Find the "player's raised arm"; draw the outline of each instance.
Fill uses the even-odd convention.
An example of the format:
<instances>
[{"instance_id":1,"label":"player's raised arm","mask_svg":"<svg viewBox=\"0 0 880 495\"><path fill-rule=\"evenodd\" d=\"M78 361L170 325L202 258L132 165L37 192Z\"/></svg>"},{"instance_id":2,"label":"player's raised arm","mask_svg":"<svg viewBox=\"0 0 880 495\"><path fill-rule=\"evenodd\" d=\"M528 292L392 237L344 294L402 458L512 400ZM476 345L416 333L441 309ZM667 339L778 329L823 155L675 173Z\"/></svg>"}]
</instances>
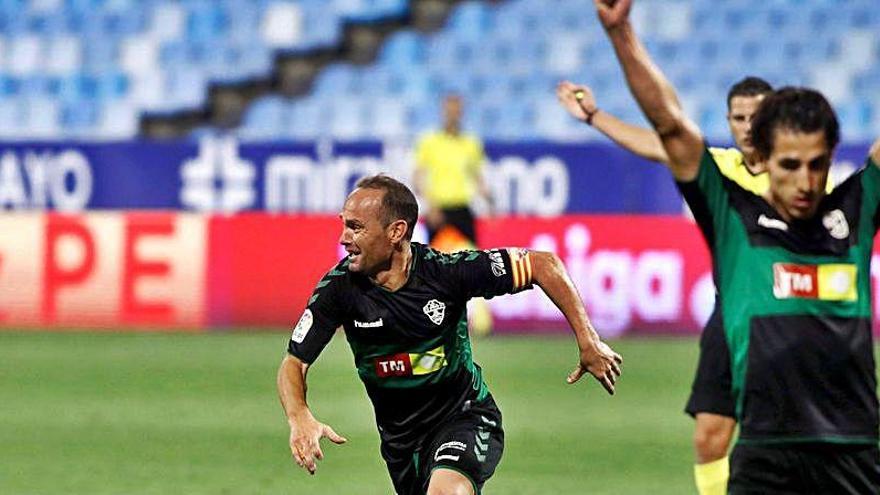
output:
<instances>
[{"instance_id":1,"label":"player's raised arm","mask_svg":"<svg viewBox=\"0 0 880 495\"><path fill-rule=\"evenodd\" d=\"M558 84L556 93L557 97L564 109L575 118L595 128L623 148L639 156L658 163L668 164L669 160L660 138L653 130L629 124L611 114L600 109L592 91L588 86L575 84L568 81L564 81Z\"/></svg>"},{"instance_id":2,"label":"player's raised arm","mask_svg":"<svg viewBox=\"0 0 880 495\"><path fill-rule=\"evenodd\" d=\"M599 18L614 48L630 89L645 115L659 136L669 159L669 166L676 179L686 181L694 179L699 171L699 164L704 148L703 140L698 128L685 115L672 87L660 71L653 63L643 45L637 37L629 21L629 13L633 0L594 0Z\"/></svg>"},{"instance_id":3,"label":"player's raised arm","mask_svg":"<svg viewBox=\"0 0 880 495\"><path fill-rule=\"evenodd\" d=\"M583 303L561 260L555 254L548 252L532 251L530 255L533 282L541 288L565 316L576 337L579 349L579 362L575 369L568 375L568 383L574 383L588 371L605 387L609 394L614 394L616 380L621 374L620 365L623 359L600 339L589 320Z\"/></svg>"},{"instance_id":4,"label":"player's raised arm","mask_svg":"<svg viewBox=\"0 0 880 495\"><path fill-rule=\"evenodd\" d=\"M346 443L346 439L337 434L331 427L316 420L312 414L306 402L306 377L309 365L289 354L283 358L277 377L277 386L280 400L287 418L290 429L289 445L294 459L299 466L308 470L310 474L314 474L316 470L316 460L323 460L323 453L320 446L320 439L325 437L338 444Z\"/></svg>"}]
</instances>

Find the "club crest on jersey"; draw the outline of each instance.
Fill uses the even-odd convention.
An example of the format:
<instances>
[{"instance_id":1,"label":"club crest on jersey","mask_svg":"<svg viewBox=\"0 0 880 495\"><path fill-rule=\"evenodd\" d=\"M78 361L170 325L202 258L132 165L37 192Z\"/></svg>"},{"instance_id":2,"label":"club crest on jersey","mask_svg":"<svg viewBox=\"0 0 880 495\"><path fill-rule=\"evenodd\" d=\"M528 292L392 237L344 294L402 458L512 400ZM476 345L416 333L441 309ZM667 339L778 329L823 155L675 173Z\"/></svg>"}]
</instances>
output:
<instances>
[{"instance_id":1,"label":"club crest on jersey","mask_svg":"<svg viewBox=\"0 0 880 495\"><path fill-rule=\"evenodd\" d=\"M312 326L313 322L313 316L310 309L306 309L305 311L296 325L292 333L291 340L297 343L302 343Z\"/></svg>"},{"instance_id":2,"label":"club crest on jersey","mask_svg":"<svg viewBox=\"0 0 880 495\"><path fill-rule=\"evenodd\" d=\"M432 298L423 308L423 311L434 324L438 325L442 324L444 318L446 305L442 302Z\"/></svg>"},{"instance_id":3,"label":"club crest on jersey","mask_svg":"<svg viewBox=\"0 0 880 495\"><path fill-rule=\"evenodd\" d=\"M773 268L774 278L773 295L778 299L802 298L835 301L853 301L857 299L856 285L857 267L851 264L802 265L787 263L774 263Z\"/></svg>"},{"instance_id":4,"label":"club crest on jersey","mask_svg":"<svg viewBox=\"0 0 880 495\"><path fill-rule=\"evenodd\" d=\"M832 237L839 240L846 239L849 235L850 231L848 223L844 214L839 208L826 213L822 221L824 226Z\"/></svg>"}]
</instances>

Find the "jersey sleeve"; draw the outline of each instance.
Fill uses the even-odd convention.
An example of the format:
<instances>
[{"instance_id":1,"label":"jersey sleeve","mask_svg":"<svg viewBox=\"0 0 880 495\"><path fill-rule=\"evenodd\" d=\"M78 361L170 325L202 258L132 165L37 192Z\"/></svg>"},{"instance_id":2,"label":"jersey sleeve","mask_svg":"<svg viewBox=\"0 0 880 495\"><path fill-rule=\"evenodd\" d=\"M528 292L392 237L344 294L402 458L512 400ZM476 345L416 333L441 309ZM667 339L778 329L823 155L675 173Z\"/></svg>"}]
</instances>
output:
<instances>
[{"instance_id":1,"label":"jersey sleeve","mask_svg":"<svg viewBox=\"0 0 880 495\"><path fill-rule=\"evenodd\" d=\"M698 173L696 178L687 182L677 182L678 187L691 210L710 247L714 248L716 240L723 237L726 228L727 214L730 207L729 202L729 195L726 182L732 182L723 176L710 149L706 148L701 159Z\"/></svg>"},{"instance_id":2,"label":"jersey sleeve","mask_svg":"<svg viewBox=\"0 0 880 495\"><path fill-rule=\"evenodd\" d=\"M520 248L505 248L482 251L464 251L446 256L459 257L459 261L445 264L445 276L451 285L451 290L456 294L461 294L465 300L474 297L490 298L499 295L515 293L532 288L532 268L530 251Z\"/></svg>"},{"instance_id":3,"label":"jersey sleeve","mask_svg":"<svg viewBox=\"0 0 880 495\"><path fill-rule=\"evenodd\" d=\"M473 173L476 175L481 174L486 160L484 149L482 142L478 139L474 139L473 148L473 156L471 161L471 165L473 168Z\"/></svg>"},{"instance_id":4,"label":"jersey sleeve","mask_svg":"<svg viewBox=\"0 0 880 495\"><path fill-rule=\"evenodd\" d=\"M341 279L345 272L338 267L326 275L317 285L308 302L307 306L293 330L288 345L288 353L307 363L312 363L319 355L332 337L337 327L341 325L343 319L339 304L341 288Z\"/></svg>"},{"instance_id":5,"label":"jersey sleeve","mask_svg":"<svg viewBox=\"0 0 880 495\"><path fill-rule=\"evenodd\" d=\"M429 166L430 142L430 135L424 135L419 140L416 146L415 153L415 168L420 169L425 169Z\"/></svg>"},{"instance_id":6,"label":"jersey sleeve","mask_svg":"<svg viewBox=\"0 0 880 495\"><path fill-rule=\"evenodd\" d=\"M863 214L867 213L872 220L873 232L871 232L872 238L880 226L880 211L877 210L880 205L880 169L876 163L870 158L868 158L865 167L860 173L861 186L863 193L863 201L862 206L863 210Z\"/></svg>"}]
</instances>

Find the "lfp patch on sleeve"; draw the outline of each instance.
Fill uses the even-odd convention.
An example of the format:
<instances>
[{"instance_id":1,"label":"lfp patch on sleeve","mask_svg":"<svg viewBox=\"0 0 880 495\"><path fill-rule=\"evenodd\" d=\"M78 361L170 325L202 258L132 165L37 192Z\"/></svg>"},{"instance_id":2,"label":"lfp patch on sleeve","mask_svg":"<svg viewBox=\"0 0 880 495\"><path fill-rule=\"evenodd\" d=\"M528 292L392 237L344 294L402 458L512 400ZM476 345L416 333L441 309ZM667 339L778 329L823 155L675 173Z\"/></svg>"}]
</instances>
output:
<instances>
[{"instance_id":1,"label":"lfp patch on sleeve","mask_svg":"<svg viewBox=\"0 0 880 495\"><path fill-rule=\"evenodd\" d=\"M305 311L296 325L292 333L291 339L297 343L302 343L312 326L313 322L313 316L310 309L306 309Z\"/></svg>"}]
</instances>

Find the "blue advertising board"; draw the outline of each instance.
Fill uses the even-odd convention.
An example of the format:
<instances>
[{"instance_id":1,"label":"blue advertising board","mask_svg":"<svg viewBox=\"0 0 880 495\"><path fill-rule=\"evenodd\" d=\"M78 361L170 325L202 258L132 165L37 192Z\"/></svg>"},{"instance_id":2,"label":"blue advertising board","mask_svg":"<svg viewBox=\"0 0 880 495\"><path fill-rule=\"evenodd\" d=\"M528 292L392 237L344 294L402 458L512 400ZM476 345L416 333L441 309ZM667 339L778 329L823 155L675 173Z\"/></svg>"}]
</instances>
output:
<instances>
[{"instance_id":1,"label":"blue advertising board","mask_svg":"<svg viewBox=\"0 0 880 495\"><path fill-rule=\"evenodd\" d=\"M413 164L412 150L408 145L374 142L242 143L230 138L212 138L197 141L93 143L62 142L0 143L0 208L7 210L43 210L78 211L98 209L153 209L216 212L260 211L299 213L337 213L356 180L364 175L384 172L411 183ZM566 144L542 142L514 143L486 143L488 162L486 177L495 197L497 213L550 216L568 213L635 213L676 214L682 212L682 202L670 175L663 166L651 163L607 143ZM834 177L839 180L862 165L869 145L842 145L837 154Z\"/></svg>"}]
</instances>

